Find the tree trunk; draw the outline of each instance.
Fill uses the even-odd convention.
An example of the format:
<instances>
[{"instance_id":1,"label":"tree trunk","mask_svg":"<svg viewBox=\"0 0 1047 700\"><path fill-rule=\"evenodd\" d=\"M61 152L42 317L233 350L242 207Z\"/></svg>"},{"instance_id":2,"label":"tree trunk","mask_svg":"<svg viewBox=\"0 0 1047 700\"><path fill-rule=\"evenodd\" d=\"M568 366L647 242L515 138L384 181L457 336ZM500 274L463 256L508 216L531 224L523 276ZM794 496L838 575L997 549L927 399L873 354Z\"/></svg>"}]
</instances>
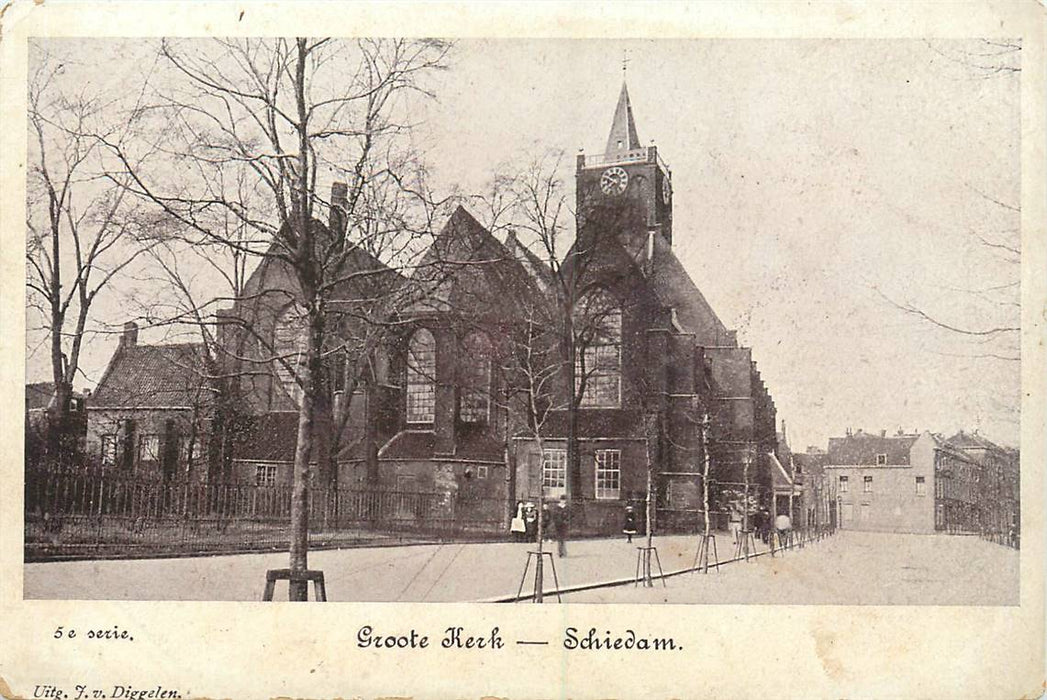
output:
<instances>
[{"instance_id":1,"label":"tree trunk","mask_svg":"<svg viewBox=\"0 0 1047 700\"><path fill-rule=\"evenodd\" d=\"M311 309L308 317L309 325L307 331L304 358L299 370L299 380L302 384L301 401L293 473L291 505L291 536L289 562L291 572L305 572L308 568L309 494L310 478L310 461L314 438L316 379L320 358L323 319L321 310ZM307 601L307 581L291 581L289 589L289 599L293 601Z\"/></svg>"},{"instance_id":2,"label":"tree trunk","mask_svg":"<svg viewBox=\"0 0 1047 700\"><path fill-rule=\"evenodd\" d=\"M504 411L503 430L503 461L505 469L506 505L504 526L507 532L511 526L512 520L516 513L515 498L516 484L516 476L514 464L510 454L510 416L507 399Z\"/></svg>"},{"instance_id":3,"label":"tree trunk","mask_svg":"<svg viewBox=\"0 0 1047 700\"><path fill-rule=\"evenodd\" d=\"M711 529L710 520L709 479L710 465L710 461L708 449L708 427L709 419L708 414L704 414L702 421L702 438L703 474L702 484L703 490L703 500L704 518L705 522L704 531L705 536L708 537Z\"/></svg>"}]
</instances>

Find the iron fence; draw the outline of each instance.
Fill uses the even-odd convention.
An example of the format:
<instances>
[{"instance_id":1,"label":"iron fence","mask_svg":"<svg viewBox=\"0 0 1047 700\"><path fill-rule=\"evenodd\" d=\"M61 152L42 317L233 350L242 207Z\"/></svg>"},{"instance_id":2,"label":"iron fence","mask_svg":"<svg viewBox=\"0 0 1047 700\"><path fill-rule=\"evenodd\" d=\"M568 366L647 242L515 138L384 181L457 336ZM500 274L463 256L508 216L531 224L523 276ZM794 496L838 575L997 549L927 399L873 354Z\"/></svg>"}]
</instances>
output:
<instances>
[{"instance_id":1,"label":"iron fence","mask_svg":"<svg viewBox=\"0 0 1047 700\"><path fill-rule=\"evenodd\" d=\"M287 546L293 487L286 485L258 485L236 482L155 481L114 473L58 470L27 474L25 489L25 540L28 559L86 552L119 554L283 548ZM506 499L456 495L451 493L372 488L311 488L307 492L310 521L310 541L316 544L345 545L389 538L413 539L495 536L503 535Z\"/></svg>"}]
</instances>

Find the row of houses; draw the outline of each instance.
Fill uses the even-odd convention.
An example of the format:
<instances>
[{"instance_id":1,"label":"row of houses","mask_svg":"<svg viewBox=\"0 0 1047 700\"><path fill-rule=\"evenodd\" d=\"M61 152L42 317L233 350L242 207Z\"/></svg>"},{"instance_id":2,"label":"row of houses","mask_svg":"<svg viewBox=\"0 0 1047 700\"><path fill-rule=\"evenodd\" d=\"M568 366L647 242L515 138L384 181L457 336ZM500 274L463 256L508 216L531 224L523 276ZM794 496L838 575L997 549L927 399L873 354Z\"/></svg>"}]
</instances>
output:
<instances>
[{"instance_id":1,"label":"row of houses","mask_svg":"<svg viewBox=\"0 0 1047 700\"><path fill-rule=\"evenodd\" d=\"M949 437L927 431L919 433L870 433L859 430L829 440L827 450L811 447L804 453L790 453L786 458L791 466L777 488L779 505L786 489L794 493L801 523L831 523L844 529L920 533L944 532L982 535L1015 544L1020 536L1020 455L1017 449L1001 446L974 432L961 431Z\"/></svg>"},{"instance_id":2,"label":"row of houses","mask_svg":"<svg viewBox=\"0 0 1047 700\"><path fill-rule=\"evenodd\" d=\"M325 488L362 488L444 494L447 501L485 511L498 503L499 523L508 503L567 495L574 507L574 528L581 533L618 530L625 505L651 494L664 527L693 528L702 516L702 469L708 462L718 501L749 493L767 501L780 460L775 405L748 348L722 322L674 253L673 240L699 233L674 230L672 176L655 147L640 144L627 89L623 82L604 153L578 156L575 173L579 222L560 277L512 234L500 241L461 206L450 217L409 279L358 247L349 252L346 279L334 292L321 382L323 395L313 427L313 482ZM276 256L266 256L250 276L239 299L217 316L215 343L140 344L138 326L128 321L111 361L86 406L86 453L100 468L145 479L243 483L275 488L291 482L299 419L302 297L288 265ZM536 300L548 300L565 279L577 296L575 307L598 319L571 361L556 342L544 341L542 352L560 358L540 426L512 404L525 371L506 369L516 341L530 337ZM338 236L345 185L334 184L328 222L314 221L316 237ZM408 288L378 336L360 318ZM574 397L578 411L565 408Z\"/></svg>"}]
</instances>

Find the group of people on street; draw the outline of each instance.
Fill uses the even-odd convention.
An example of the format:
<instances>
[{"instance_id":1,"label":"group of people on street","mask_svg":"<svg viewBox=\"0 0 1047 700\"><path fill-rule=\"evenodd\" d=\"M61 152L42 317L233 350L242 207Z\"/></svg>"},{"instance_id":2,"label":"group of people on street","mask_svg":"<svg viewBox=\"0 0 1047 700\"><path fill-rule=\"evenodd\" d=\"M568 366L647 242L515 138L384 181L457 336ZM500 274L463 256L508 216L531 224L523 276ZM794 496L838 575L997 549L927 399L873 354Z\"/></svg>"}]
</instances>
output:
<instances>
[{"instance_id":1,"label":"group of people on street","mask_svg":"<svg viewBox=\"0 0 1047 700\"><path fill-rule=\"evenodd\" d=\"M566 496L561 496L556 505L550 509L547 504L543 504L542 518L545 534L551 534L556 540L559 557L566 556L566 542L570 527L570 512ZM515 514L510 523L510 533L514 542L533 542L537 540L538 514L537 506L532 502L517 501ZM623 530L628 542L632 543L632 537L638 534L636 508L630 504L625 507Z\"/></svg>"},{"instance_id":2,"label":"group of people on street","mask_svg":"<svg viewBox=\"0 0 1047 700\"><path fill-rule=\"evenodd\" d=\"M543 503L542 507L543 537L551 533L556 539L558 546L558 553L560 557L566 556L566 541L569 532L570 518L566 496L561 496L557 504L552 508ZM532 502L517 501L516 513L511 520L510 532L514 541L519 542L533 542L537 541L538 519L538 513L537 506Z\"/></svg>"},{"instance_id":3,"label":"group of people on street","mask_svg":"<svg viewBox=\"0 0 1047 700\"><path fill-rule=\"evenodd\" d=\"M730 505L728 512L729 527L735 546L740 542L743 530L746 526L757 535L763 544L771 544L771 539L773 535L778 535L778 543L786 542L792 529L791 517L784 513L773 517L767 508L762 508L751 514L747 524L742 508L737 505Z\"/></svg>"}]
</instances>

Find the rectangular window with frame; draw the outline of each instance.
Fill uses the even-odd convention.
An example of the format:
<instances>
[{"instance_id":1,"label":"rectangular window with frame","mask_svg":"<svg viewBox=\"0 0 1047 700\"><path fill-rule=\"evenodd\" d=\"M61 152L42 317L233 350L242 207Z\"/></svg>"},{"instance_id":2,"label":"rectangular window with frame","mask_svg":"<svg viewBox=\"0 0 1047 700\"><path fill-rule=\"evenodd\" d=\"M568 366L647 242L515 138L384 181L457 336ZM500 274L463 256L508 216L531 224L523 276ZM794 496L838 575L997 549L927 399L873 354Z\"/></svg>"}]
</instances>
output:
<instances>
[{"instance_id":1,"label":"rectangular window with frame","mask_svg":"<svg viewBox=\"0 0 1047 700\"><path fill-rule=\"evenodd\" d=\"M566 472L567 454L565 449L544 449L542 457L542 487L546 494L556 496L566 492Z\"/></svg>"},{"instance_id":2,"label":"rectangular window with frame","mask_svg":"<svg viewBox=\"0 0 1047 700\"><path fill-rule=\"evenodd\" d=\"M873 493L873 476L864 476L863 481L863 493Z\"/></svg>"},{"instance_id":3,"label":"rectangular window with frame","mask_svg":"<svg viewBox=\"0 0 1047 700\"><path fill-rule=\"evenodd\" d=\"M276 485L277 473L277 466L273 465L257 464L255 470L255 485L263 487L272 486Z\"/></svg>"},{"instance_id":4,"label":"rectangular window with frame","mask_svg":"<svg viewBox=\"0 0 1047 700\"><path fill-rule=\"evenodd\" d=\"M917 476L915 479L915 492L917 496L922 496L926 495L926 490L925 477L921 476Z\"/></svg>"},{"instance_id":5,"label":"rectangular window with frame","mask_svg":"<svg viewBox=\"0 0 1047 700\"><path fill-rule=\"evenodd\" d=\"M876 455L876 466L883 466L887 465L887 454L883 453Z\"/></svg>"},{"instance_id":6,"label":"rectangular window with frame","mask_svg":"<svg viewBox=\"0 0 1047 700\"><path fill-rule=\"evenodd\" d=\"M839 476L839 493L849 493L849 476Z\"/></svg>"},{"instance_id":7,"label":"rectangular window with frame","mask_svg":"<svg viewBox=\"0 0 1047 700\"><path fill-rule=\"evenodd\" d=\"M160 439L159 434L144 434L139 437L138 462L155 462L159 461L160 451Z\"/></svg>"},{"instance_id":8,"label":"rectangular window with frame","mask_svg":"<svg viewBox=\"0 0 1047 700\"><path fill-rule=\"evenodd\" d=\"M595 495L597 499L618 499L620 495L621 461L621 454L619 450L595 450Z\"/></svg>"}]
</instances>

